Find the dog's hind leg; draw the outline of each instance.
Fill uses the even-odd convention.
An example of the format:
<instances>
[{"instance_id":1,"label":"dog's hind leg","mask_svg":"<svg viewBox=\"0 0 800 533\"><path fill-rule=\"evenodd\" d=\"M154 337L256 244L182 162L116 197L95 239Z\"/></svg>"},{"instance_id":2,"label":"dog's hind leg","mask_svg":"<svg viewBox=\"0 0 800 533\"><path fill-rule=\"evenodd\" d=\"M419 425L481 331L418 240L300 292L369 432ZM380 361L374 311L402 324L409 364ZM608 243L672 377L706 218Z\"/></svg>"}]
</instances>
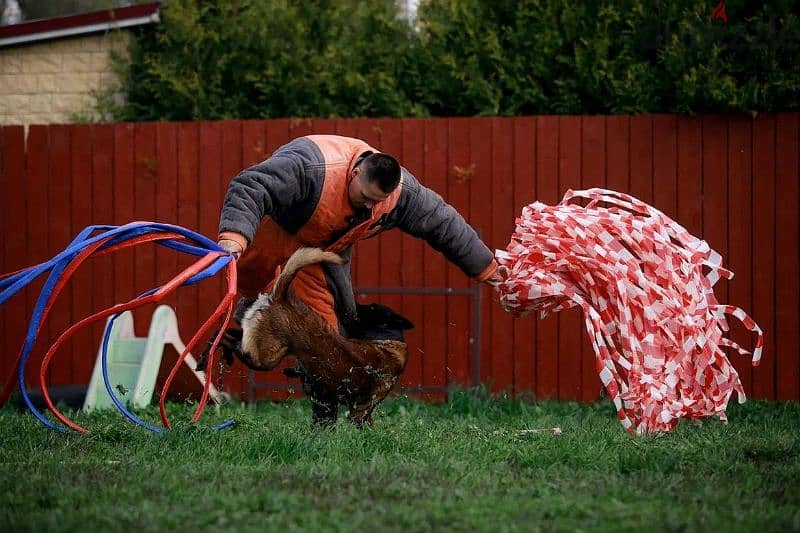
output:
<instances>
[{"instance_id":1,"label":"dog's hind leg","mask_svg":"<svg viewBox=\"0 0 800 533\"><path fill-rule=\"evenodd\" d=\"M397 378L390 375L384 375L382 376L377 376L377 382L374 387L371 396L365 401L357 401L350 406L350 412L348 417L355 426L360 428L366 425L373 425L372 414L377 405L383 401L391 390L396 382Z\"/></svg>"},{"instance_id":2,"label":"dog's hind leg","mask_svg":"<svg viewBox=\"0 0 800 533\"><path fill-rule=\"evenodd\" d=\"M322 428L331 426L336 423L338 416L338 400L335 394L330 392L326 387L307 375L302 367L299 366L288 373L286 368L283 374L290 376L299 377L301 381L303 392L311 400L312 416L312 427L317 428Z\"/></svg>"}]
</instances>

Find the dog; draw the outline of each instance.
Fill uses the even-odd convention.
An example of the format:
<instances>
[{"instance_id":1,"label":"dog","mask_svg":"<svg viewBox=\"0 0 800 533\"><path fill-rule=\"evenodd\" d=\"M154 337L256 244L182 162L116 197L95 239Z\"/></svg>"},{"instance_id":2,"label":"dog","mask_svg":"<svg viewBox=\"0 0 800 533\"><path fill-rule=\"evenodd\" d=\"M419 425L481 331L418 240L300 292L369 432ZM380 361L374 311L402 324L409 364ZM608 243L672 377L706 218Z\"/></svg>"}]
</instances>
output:
<instances>
[{"instance_id":1,"label":"dog","mask_svg":"<svg viewBox=\"0 0 800 533\"><path fill-rule=\"evenodd\" d=\"M297 272L306 266L325 261L341 264L344 260L336 254L315 248L302 248L292 255L277 280L271 293L263 294L245 311L241 331L227 330L223 349L228 360L235 354L249 369L270 371L286 356L295 356L297 367L284 369L284 375L301 378L304 393L312 400L312 423L316 426L329 426L337 421L339 404L349 407L348 417L355 426L373 425L372 414L376 406L388 395L405 367L408 354L402 331L413 328L412 323L387 307L378 304L358 305L358 316L348 329L349 338L342 336L323 319L290 292L289 287ZM200 358L199 368L206 365L208 346Z\"/></svg>"}]
</instances>

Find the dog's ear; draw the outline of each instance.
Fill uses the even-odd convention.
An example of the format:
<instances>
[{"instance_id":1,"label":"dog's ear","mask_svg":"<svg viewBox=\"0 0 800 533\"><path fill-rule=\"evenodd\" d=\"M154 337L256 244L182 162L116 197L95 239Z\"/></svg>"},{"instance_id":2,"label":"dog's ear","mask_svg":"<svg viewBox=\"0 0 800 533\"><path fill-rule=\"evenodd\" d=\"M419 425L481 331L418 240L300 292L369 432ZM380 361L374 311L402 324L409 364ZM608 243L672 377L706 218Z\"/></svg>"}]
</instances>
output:
<instances>
[{"instance_id":1,"label":"dog's ear","mask_svg":"<svg viewBox=\"0 0 800 533\"><path fill-rule=\"evenodd\" d=\"M414 328L414 324L412 322L401 315L398 314L396 318L397 322L394 327L404 330L409 330Z\"/></svg>"},{"instance_id":2,"label":"dog's ear","mask_svg":"<svg viewBox=\"0 0 800 533\"><path fill-rule=\"evenodd\" d=\"M390 328L404 330L413 329L414 325L412 322L402 315L396 312L390 308L385 306L380 306L380 308L375 310L376 312L380 313L382 323L386 326Z\"/></svg>"},{"instance_id":3,"label":"dog's ear","mask_svg":"<svg viewBox=\"0 0 800 533\"><path fill-rule=\"evenodd\" d=\"M406 318L389 307L378 303L371 303L367 305L363 304L358 304L359 308L359 318L365 323L384 328L398 329L401 330L413 329L414 324Z\"/></svg>"}]
</instances>

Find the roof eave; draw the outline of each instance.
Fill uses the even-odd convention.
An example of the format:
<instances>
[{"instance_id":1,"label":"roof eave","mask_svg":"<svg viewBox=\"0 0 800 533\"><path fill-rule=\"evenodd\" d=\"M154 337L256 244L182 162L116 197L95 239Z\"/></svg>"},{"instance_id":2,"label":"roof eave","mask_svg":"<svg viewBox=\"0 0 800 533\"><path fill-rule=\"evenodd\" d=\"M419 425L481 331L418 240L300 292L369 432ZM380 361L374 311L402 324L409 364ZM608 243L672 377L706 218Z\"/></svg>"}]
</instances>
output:
<instances>
[{"instance_id":1,"label":"roof eave","mask_svg":"<svg viewBox=\"0 0 800 533\"><path fill-rule=\"evenodd\" d=\"M111 30L160 22L159 13L157 11L147 16L106 22L47 31L10 37L0 38L0 47L44 40L49 40L72 36L101 32L105 32Z\"/></svg>"}]
</instances>

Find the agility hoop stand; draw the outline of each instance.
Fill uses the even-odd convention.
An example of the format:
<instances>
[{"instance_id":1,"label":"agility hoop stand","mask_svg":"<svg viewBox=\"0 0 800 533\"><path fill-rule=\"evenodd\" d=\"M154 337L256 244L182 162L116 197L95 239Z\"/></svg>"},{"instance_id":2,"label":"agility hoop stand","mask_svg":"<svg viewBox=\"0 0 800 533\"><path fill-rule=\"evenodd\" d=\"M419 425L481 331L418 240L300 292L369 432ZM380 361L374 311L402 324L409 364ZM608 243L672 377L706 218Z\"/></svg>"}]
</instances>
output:
<instances>
[{"instance_id":1,"label":"agility hoop stand","mask_svg":"<svg viewBox=\"0 0 800 533\"><path fill-rule=\"evenodd\" d=\"M0 394L0 406L6 403L16 384L25 404L37 420L48 428L64 432L73 431L88 433L87 429L73 422L55 407L47 387L47 369L57 350L80 329L104 319L108 319L100 349L100 369L103 384L114 406L132 422L155 433L163 433L171 428L165 404L168 391L181 366L189 359L191 350L218 324L219 329L214 337L209 351L208 368L213 368L214 357L225 329L232 318L237 291L237 273L235 257L205 236L176 225L151 222L134 222L121 226L99 225L89 226L79 233L67 248L48 261L16 272L0 275L0 306L43 274L48 274L36 301L22 346ZM221 302L184 347L177 335L170 339L176 348L183 348L175 364L166 379L159 400L159 412L163 427L156 427L141 420L128 410L118 397L109 377L109 341L116 320L132 309L161 301L181 286L194 285L222 271L226 270L227 290ZM84 318L63 332L44 355L38 374L43 399L48 409L60 423L55 423L38 410L29 397L25 381L26 367L37 338L56 299L74 273L86 259L146 243L154 243L173 250L198 257L196 261L162 286L153 288L125 303L118 304ZM202 396L190 421L197 422L202 414L211 391L211 379L205 379ZM217 430L232 426L236 422L229 420L210 429ZM160 348L163 353L163 341Z\"/></svg>"},{"instance_id":2,"label":"agility hoop stand","mask_svg":"<svg viewBox=\"0 0 800 533\"><path fill-rule=\"evenodd\" d=\"M172 346L179 355L187 349L180 337L177 325L177 318L172 306L160 305L154 310L146 337L135 337L133 314L129 310L122 313L111 329L108 342L108 373L111 384L117 391L119 400L138 409L150 406L166 346ZM102 345L101 343L83 406L83 412L111 408L115 406L104 385L102 366ZM188 351L184 363L203 387L207 378L205 372L195 370L197 361ZM209 395L216 404L222 404L223 396L212 383L209 387Z\"/></svg>"}]
</instances>

